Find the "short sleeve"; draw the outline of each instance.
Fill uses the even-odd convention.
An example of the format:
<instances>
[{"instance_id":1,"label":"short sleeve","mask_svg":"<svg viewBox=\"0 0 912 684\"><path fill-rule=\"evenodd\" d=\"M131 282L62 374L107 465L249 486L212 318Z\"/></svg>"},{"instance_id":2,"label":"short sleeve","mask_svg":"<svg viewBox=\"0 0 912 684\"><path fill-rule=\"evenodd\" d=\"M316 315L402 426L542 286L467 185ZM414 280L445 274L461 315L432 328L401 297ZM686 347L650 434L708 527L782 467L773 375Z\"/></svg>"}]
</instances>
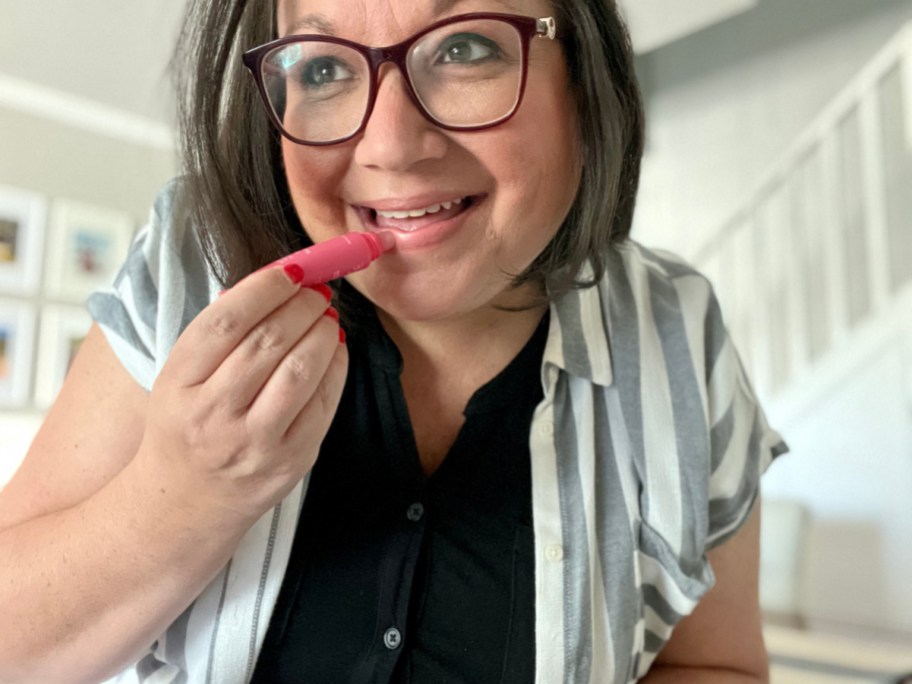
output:
<instances>
[{"instance_id":1,"label":"short sleeve","mask_svg":"<svg viewBox=\"0 0 912 684\"><path fill-rule=\"evenodd\" d=\"M760 478L775 458L787 452L788 448L779 433L770 427L724 325L717 300L711 293L705 323L708 386L707 397L710 426L711 459L709 489L709 526L706 549L716 547L732 536L748 518L759 493Z\"/></svg>"},{"instance_id":2,"label":"short sleeve","mask_svg":"<svg viewBox=\"0 0 912 684\"><path fill-rule=\"evenodd\" d=\"M112 285L92 293L87 302L88 311L104 333L114 353L133 378L146 390L150 390L170 351L183 329L213 298L219 287L208 267L196 233L190 226L180 206L181 181L177 178L164 187L157 197L148 221L135 237L127 257Z\"/></svg>"}]
</instances>

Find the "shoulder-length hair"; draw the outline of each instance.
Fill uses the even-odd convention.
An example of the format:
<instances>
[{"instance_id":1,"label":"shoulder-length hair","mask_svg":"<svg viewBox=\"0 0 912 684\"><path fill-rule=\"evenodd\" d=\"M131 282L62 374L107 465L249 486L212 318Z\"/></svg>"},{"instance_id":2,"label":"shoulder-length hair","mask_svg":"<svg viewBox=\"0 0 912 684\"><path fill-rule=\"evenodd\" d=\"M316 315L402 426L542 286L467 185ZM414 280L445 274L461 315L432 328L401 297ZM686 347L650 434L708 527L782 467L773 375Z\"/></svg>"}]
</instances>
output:
<instances>
[{"instance_id":1,"label":"shoulder-length hair","mask_svg":"<svg viewBox=\"0 0 912 684\"><path fill-rule=\"evenodd\" d=\"M274 38L274 2L250 2L246 0L191 0L172 63L177 83L182 170L188 219L197 227L210 265L225 287L235 283L251 271L293 250L310 244L292 204L282 162L279 135L269 121L253 83L242 67L240 53ZM574 203L556 236L526 271L514 278L514 285L536 282L546 284L550 298L574 288L592 285L604 274L606 250L629 235L635 205L644 137L644 115L628 32L613 0L552 0L577 105L582 168L580 184ZM587 261L593 267L586 277L580 276Z\"/></svg>"}]
</instances>

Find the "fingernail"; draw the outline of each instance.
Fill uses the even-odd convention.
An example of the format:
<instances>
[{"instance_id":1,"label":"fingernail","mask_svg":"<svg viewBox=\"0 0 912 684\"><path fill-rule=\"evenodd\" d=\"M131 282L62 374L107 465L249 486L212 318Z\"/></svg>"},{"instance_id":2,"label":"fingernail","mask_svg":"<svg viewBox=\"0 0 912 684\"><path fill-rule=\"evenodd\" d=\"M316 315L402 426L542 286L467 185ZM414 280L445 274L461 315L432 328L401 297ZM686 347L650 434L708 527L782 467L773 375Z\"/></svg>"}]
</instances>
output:
<instances>
[{"instance_id":1,"label":"fingernail","mask_svg":"<svg viewBox=\"0 0 912 684\"><path fill-rule=\"evenodd\" d=\"M304 272L302 268L296 264L287 264L282 268L292 283L297 284L303 280Z\"/></svg>"},{"instance_id":2,"label":"fingernail","mask_svg":"<svg viewBox=\"0 0 912 684\"><path fill-rule=\"evenodd\" d=\"M339 340L340 344L345 344L346 340L346 335L344 330L341 326L339 329Z\"/></svg>"},{"instance_id":3,"label":"fingernail","mask_svg":"<svg viewBox=\"0 0 912 684\"><path fill-rule=\"evenodd\" d=\"M308 287L312 289L323 295L327 302L331 301L333 292L329 286L324 283L320 283Z\"/></svg>"},{"instance_id":4,"label":"fingernail","mask_svg":"<svg viewBox=\"0 0 912 684\"><path fill-rule=\"evenodd\" d=\"M334 307L330 306L324 313L324 314L332 319L337 322L339 321L339 313Z\"/></svg>"}]
</instances>

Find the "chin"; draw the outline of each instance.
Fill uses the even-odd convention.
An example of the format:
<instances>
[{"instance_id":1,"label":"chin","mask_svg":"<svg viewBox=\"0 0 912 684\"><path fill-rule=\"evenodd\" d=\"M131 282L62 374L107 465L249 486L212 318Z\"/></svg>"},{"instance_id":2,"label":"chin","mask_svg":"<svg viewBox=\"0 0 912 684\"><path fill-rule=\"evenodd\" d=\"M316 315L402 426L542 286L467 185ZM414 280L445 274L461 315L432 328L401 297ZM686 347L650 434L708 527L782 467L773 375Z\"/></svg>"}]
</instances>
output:
<instances>
[{"instance_id":1,"label":"chin","mask_svg":"<svg viewBox=\"0 0 912 684\"><path fill-rule=\"evenodd\" d=\"M415 283L395 285L387 281L381 284L364 284L354 281L354 285L371 303L390 317L400 322L435 322L462 316L470 313L464 297L453 294L453 290L442 290L438 287L422 286Z\"/></svg>"},{"instance_id":2,"label":"chin","mask_svg":"<svg viewBox=\"0 0 912 684\"><path fill-rule=\"evenodd\" d=\"M417 322L429 323L458 317L467 313L458 306L458 302L435 300L418 297L386 296L369 297L378 308L397 321L419 323Z\"/></svg>"}]
</instances>

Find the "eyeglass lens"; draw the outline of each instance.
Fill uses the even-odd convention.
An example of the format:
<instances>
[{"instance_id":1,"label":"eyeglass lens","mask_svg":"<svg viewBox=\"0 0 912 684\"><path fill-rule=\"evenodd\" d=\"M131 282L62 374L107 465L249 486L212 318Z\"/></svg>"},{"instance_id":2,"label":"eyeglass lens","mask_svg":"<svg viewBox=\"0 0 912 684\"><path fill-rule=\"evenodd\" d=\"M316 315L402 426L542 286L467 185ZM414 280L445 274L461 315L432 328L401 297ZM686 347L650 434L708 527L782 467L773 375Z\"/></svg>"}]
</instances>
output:
<instances>
[{"instance_id":1,"label":"eyeglass lens","mask_svg":"<svg viewBox=\"0 0 912 684\"><path fill-rule=\"evenodd\" d=\"M410 47L406 60L408 74L418 100L429 116L443 125L457 127L474 127L494 122L509 115L517 104L522 80L522 41L520 33L508 23L491 19L475 19L445 25L423 36ZM310 40L282 45L264 56L262 77L271 107L289 135L306 142L325 142L349 136L359 128L369 105L371 74L367 58L357 50L336 43Z\"/></svg>"}]
</instances>

